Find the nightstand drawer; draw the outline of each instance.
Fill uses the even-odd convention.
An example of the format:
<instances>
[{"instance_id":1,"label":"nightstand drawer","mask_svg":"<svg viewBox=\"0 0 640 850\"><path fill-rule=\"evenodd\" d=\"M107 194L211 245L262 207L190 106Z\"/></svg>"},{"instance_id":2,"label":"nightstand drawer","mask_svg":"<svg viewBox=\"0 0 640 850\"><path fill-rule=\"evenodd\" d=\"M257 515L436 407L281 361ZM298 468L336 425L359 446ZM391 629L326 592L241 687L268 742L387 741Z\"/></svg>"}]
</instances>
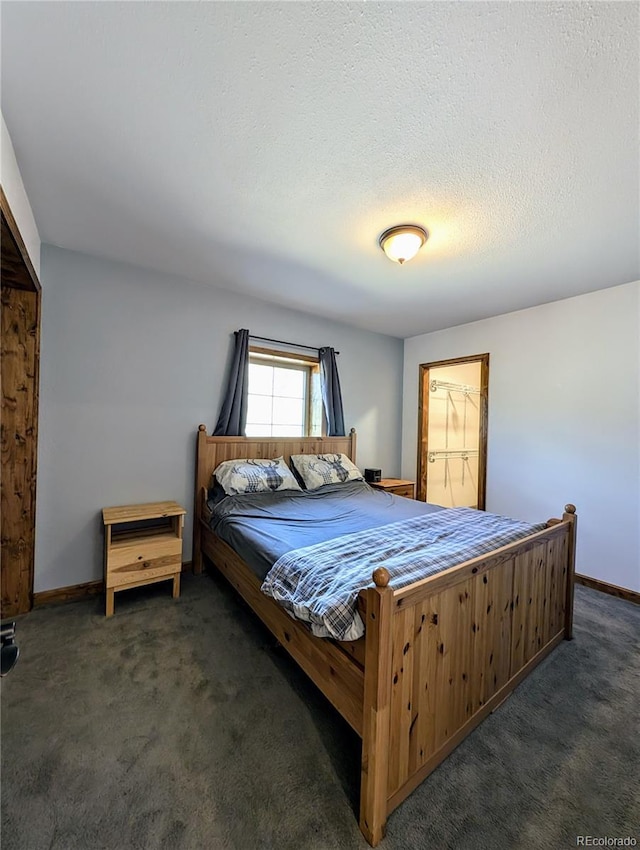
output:
<instances>
[{"instance_id":1,"label":"nightstand drawer","mask_svg":"<svg viewBox=\"0 0 640 850\"><path fill-rule=\"evenodd\" d=\"M148 558L121 565L115 568L109 567L107 571L107 587L118 587L130 584L137 584L153 578L158 578L164 576L171 576L180 571L182 567L180 556L174 554L152 558Z\"/></svg>"},{"instance_id":2,"label":"nightstand drawer","mask_svg":"<svg viewBox=\"0 0 640 850\"><path fill-rule=\"evenodd\" d=\"M170 534L141 536L134 539L113 540L107 559L107 568L109 572L124 566L131 565L137 562L148 561L169 556L180 557L182 550L182 540Z\"/></svg>"},{"instance_id":3,"label":"nightstand drawer","mask_svg":"<svg viewBox=\"0 0 640 850\"><path fill-rule=\"evenodd\" d=\"M395 494L393 495L401 496L413 499L414 497L414 485L403 485L391 488L387 491Z\"/></svg>"}]
</instances>

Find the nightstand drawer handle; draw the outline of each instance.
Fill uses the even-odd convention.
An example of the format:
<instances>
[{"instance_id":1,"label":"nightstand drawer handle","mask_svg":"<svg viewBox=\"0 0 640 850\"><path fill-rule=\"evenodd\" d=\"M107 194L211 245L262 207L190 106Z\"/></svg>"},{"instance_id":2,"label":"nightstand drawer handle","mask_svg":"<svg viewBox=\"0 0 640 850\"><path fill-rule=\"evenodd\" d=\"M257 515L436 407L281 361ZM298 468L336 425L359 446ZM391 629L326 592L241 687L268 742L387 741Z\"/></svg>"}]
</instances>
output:
<instances>
[{"instance_id":1,"label":"nightstand drawer handle","mask_svg":"<svg viewBox=\"0 0 640 850\"><path fill-rule=\"evenodd\" d=\"M142 564L143 568L148 568L150 566L150 562L146 561Z\"/></svg>"}]
</instances>

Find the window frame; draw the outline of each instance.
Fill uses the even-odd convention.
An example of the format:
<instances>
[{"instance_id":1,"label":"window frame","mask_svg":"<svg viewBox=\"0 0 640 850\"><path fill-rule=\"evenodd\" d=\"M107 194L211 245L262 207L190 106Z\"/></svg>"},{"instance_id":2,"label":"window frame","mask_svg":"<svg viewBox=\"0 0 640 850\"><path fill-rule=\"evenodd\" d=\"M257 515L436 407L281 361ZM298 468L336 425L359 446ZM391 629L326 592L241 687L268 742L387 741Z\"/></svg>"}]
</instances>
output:
<instances>
[{"instance_id":1,"label":"window frame","mask_svg":"<svg viewBox=\"0 0 640 850\"><path fill-rule=\"evenodd\" d=\"M326 436L326 421L320 391L320 370L319 357L283 350L249 345L249 365L255 364L269 365L279 368L286 368L301 372L305 375L305 405L302 437ZM290 435L282 439L293 438L298 435ZM250 385L248 391L251 395Z\"/></svg>"}]
</instances>

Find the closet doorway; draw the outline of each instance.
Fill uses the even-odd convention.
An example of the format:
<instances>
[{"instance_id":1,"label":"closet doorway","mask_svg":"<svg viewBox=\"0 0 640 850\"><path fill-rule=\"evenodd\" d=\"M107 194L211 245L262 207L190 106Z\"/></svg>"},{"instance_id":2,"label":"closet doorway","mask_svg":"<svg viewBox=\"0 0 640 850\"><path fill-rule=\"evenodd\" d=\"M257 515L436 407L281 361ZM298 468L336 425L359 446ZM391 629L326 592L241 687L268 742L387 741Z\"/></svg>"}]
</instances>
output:
<instances>
[{"instance_id":1,"label":"closet doorway","mask_svg":"<svg viewBox=\"0 0 640 850\"><path fill-rule=\"evenodd\" d=\"M487 445L489 353L423 364L419 368L418 480L417 499L447 507L465 506L485 510Z\"/></svg>"}]
</instances>

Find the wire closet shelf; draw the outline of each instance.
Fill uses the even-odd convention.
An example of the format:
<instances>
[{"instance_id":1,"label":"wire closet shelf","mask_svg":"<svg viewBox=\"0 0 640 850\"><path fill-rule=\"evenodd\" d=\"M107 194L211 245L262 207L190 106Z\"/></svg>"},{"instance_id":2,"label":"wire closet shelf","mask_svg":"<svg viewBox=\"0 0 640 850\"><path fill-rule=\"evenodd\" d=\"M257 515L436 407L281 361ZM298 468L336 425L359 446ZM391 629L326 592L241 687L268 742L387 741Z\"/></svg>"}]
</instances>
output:
<instances>
[{"instance_id":1,"label":"wire closet shelf","mask_svg":"<svg viewBox=\"0 0 640 850\"><path fill-rule=\"evenodd\" d=\"M471 457L477 457L479 453L478 449L458 449L454 450L434 450L428 452L428 462L433 463L437 460L455 458L462 458L463 460L467 460Z\"/></svg>"},{"instance_id":2,"label":"wire closet shelf","mask_svg":"<svg viewBox=\"0 0 640 850\"><path fill-rule=\"evenodd\" d=\"M437 392L440 388L452 392L459 392L466 395L475 394L480 394L481 392L480 388L469 385L445 381L440 381L436 379L432 379L430 382L430 392Z\"/></svg>"}]
</instances>

